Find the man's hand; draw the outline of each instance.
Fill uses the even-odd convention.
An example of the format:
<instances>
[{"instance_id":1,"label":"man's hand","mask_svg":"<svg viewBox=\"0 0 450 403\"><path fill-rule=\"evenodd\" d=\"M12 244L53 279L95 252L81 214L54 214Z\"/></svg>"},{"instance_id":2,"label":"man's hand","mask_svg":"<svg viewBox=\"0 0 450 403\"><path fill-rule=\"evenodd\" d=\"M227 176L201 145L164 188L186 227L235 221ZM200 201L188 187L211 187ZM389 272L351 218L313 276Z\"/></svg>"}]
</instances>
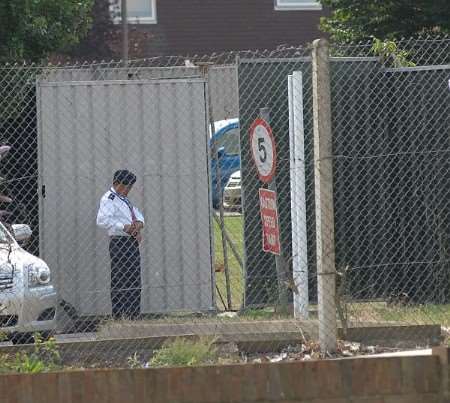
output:
<instances>
[{"instance_id":1,"label":"man's hand","mask_svg":"<svg viewBox=\"0 0 450 403\"><path fill-rule=\"evenodd\" d=\"M124 225L124 232L130 233L134 231L136 228L136 227L135 223L131 223L133 224L128 224Z\"/></svg>"},{"instance_id":2,"label":"man's hand","mask_svg":"<svg viewBox=\"0 0 450 403\"><path fill-rule=\"evenodd\" d=\"M124 225L124 230L125 232L139 240L142 239L140 232L144 226L142 222L138 221L134 221L131 225Z\"/></svg>"},{"instance_id":3,"label":"man's hand","mask_svg":"<svg viewBox=\"0 0 450 403\"><path fill-rule=\"evenodd\" d=\"M133 222L134 227L134 231L132 235L138 242L139 243L141 243L142 239L141 230L143 229L144 225L143 223L139 221L134 221L136 222Z\"/></svg>"},{"instance_id":4,"label":"man's hand","mask_svg":"<svg viewBox=\"0 0 450 403\"><path fill-rule=\"evenodd\" d=\"M133 222L133 223L129 225L129 224L124 225L124 232L129 233L127 234L133 235L137 232L139 231L139 230L135 222Z\"/></svg>"}]
</instances>

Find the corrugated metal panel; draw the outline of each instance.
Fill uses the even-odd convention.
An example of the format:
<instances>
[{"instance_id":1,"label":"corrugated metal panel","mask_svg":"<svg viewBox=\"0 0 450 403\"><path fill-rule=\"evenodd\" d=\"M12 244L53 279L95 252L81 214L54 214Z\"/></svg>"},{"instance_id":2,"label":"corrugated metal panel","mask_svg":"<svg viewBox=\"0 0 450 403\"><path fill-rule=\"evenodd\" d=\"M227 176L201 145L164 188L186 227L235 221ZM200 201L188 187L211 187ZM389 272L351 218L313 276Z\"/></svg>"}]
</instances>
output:
<instances>
[{"instance_id":1,"label":"corrugated metal panel","mask_svg":"<svg viewBox=\"0 0 450 403\"><path fill-rule=\"evenodd\" d=\"M38 87L41 185L45 185L45 198L41 197L41 252L43 257L57 272L57 281L61 297L70 302L83 314L101 314L110 312L108 239L104 233L96 228L96 216L99 198L110 187L113 171L125 167L137 173L138 181L130 196L133 202L142 208L146 219L144 241L141 247L142 259L142 307L144 312L166 312L180 310L208 310L213 306L211 248L205 96L205 82L201 79L186 80L134 81L101 81L58 83L39 82Z\"/></svg>"},{"instance_id":2,"label":"corrugated metal panel","mask_svg":"<svg viewBox=\"0 0 450 403\"><path fill-rule=\"evenodd\" d=\"M237 66L215 66L210 69L209 80L211 99L215 120L220 120L240 117L239 116L239 104Z\"/></svg>"}]
</instances>

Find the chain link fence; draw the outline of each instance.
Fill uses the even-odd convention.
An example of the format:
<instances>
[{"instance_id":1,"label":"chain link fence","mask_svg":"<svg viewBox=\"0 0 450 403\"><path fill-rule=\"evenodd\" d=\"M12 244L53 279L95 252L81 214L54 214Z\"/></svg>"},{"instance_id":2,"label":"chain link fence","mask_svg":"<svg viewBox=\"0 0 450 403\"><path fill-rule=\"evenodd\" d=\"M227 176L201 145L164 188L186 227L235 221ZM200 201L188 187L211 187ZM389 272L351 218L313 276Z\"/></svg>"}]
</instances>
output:
<instances>
[{"instance_id":1,"label":"chain link fence","mask_svg":"<svg viewBox=\"0 0 450 403\"><path fill-rule=\"evenodd\" d=\"M227 354L246 361L251 354L284 352L273 359L304 359L338 353L360 354L368 350L361 346L403 347L441 343L447 335L450 315L449 198L450 39L399 41L392 53L375 54L371 44L331 46L330 55L321 47L280 48L274 51L234 52L203 57L161 57L124 63L104 62L66 66L1 66L0 71L0 130L1 150L1 204L0 329L8 338L1 347L7 353L11 343L30 343L36 331L47 337L54 333L66 365L78 366L126 365L131 361L145 365L155 350L177 338L209 337ZM145 217L143 230L133 226L129 232L143 237L139 245L124 233L136 213L112 178L119 169L131 170L138 177L128 199ZM106 219L101 228L97 225L99 205ZM398 66L398 54L409 66Z\"/></svg>"}]
</instances>

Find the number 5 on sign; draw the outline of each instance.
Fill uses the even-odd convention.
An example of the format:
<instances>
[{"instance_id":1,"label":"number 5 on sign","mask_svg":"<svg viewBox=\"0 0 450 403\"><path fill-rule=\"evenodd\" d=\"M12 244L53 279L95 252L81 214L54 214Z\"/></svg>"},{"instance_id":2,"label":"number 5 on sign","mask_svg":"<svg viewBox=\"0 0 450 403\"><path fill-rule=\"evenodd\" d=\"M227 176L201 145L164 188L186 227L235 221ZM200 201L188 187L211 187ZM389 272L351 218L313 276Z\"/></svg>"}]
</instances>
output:
<instances>
[{"instance_id":1,"label":"number 5 on sign","mask_svg":"<svg viewBox=\"0 0 450 403\"><path fill-rule=\"evenodd\" d=\"M258 118L253 123L250 128L250 143L253 157L258 173L260 180L265 183L271 182L275 173L276 167L276 149L271 127L264 119Z\"/></svg>"}]
</instances>

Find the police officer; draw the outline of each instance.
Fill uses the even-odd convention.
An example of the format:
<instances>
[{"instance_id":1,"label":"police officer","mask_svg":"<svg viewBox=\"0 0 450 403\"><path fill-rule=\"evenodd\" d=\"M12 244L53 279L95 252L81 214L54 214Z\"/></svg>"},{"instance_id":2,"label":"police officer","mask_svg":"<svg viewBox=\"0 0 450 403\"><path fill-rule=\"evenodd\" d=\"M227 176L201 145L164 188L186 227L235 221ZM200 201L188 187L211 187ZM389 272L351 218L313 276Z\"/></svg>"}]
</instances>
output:
<instances>
[{"instance_id":1,"label":"police officer","mask_svg":"<svg viewBox=\"0 0 450 403\"><path fill-rule=\"evenodd\" d=\"M140 314L141 284L141 277L139 244L142 238L141 233L144 226L144 218L141 212L128 200L128 194L136 181L136 176L128 170L119 170L114 173L112 188L104 194L101 199L97 217L97 226L107 230L110 238L109 249L111 264L111 297L113 318L120 318L125 317L133 319L137 318Z\"/></svg>"}]
</instances>

